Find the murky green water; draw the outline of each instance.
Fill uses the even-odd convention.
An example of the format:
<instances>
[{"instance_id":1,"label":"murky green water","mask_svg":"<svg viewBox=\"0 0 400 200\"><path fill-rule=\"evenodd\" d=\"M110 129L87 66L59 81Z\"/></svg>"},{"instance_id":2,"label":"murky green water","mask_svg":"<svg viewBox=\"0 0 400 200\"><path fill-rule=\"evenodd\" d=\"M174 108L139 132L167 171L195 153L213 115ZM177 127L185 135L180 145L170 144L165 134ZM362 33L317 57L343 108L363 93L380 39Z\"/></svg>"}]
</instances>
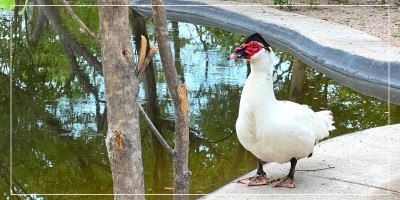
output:
<instances>
[{"instance_id":1,"label":"murky green water","mask_svg":"<svg viewBox=\"0 0 400 200\"><path fill-rule=\"evenodd\" d=\"M106 133L105 108L105 97L100 60L100 49L85 34L80 32L78 26L65 12L62 8L49 7L54 14L53 21L45 20L40 30L36 30L40 11L36 8L29 8L29 15L15 16L11 27L10 16L2 11L0 18L0 86L0 142L1 154L0 171L1 177L0 181L1 195L6 199L30 199L30 196L18 197L9 195L11 173L12 193L61 194L112 194L112 182L106 148L104 141ZM170 22L170 30L171 42L175 57L178 73L185 77L189 93L190 119L190 148L189 167L193 174L191 178L191 193L208 193L250 170L256 168L256 159L240 145L235 134L235 126L241 90L246 78L247 69L244 61L226 61L232 49L242 42L245 36L216 29L186 23ZM304 70L306 78L300 99L301 103L309 105L315 110L331 109L334 115L337 129L332 133L331 137L364 129L388 124L388 103L358 94L308 67ZM173 185L172 180L171 159L154 140L146 125L142 122L142 139L146 192L150 194L171 193ZM156 94L150 97L156 102L156 107L146 104L144 83L142 83L140 96L142 104L155 113L156 125L172 145L174 127L173 106L165 82L160 60L157 54L154 60L154 83L148 83L145 88L155 88ZM275 88L277 99L288 99L292 75L293 57L276 50L277 57L276 61ZM98 12L96 7L74 7L75 11L89 27L98 35ZM35 195L35 199L113 199L109 196L55 196ZM10 28L13 33L12 84L12 130L10 126L10 50L9 46ZM391 123L400 123L400 106L390 105ZM145 22L151 45L155 43L153 26L151 20ZM148 198L161 199L160 195ZM12 133L12 143L10 143L10 133Z\"/></svg>"}]
</instances>

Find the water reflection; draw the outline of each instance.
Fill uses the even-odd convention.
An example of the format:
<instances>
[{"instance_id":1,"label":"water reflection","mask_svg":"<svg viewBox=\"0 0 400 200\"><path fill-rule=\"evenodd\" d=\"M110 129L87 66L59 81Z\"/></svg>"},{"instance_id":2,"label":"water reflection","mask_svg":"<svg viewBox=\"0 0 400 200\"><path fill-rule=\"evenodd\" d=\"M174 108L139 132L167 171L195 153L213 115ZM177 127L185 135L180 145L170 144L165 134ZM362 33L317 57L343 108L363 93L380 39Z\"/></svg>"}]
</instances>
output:
<instances>
[{"instance_id":1,"label":"water reflection","mask_svg":"<svg viewBox=\"0 0 400 200\"><path fill-rule=\"evenodd\" d=\"M98 47L85 35L81 33L74 21L57 7L31 7L27 16L15 16L13 27L14 39L12 103L13 107L13 147L12 151L13 193L96 193L112 194L112 182L104 139L106 127L106 112L103 80ZM256 159L240 145L235 134L235 126L241 90L247 75L246 61L227 62L226 58L235 46L242 42L245 36L213 28L178 22L170 22L170 30L171 42L178 72L185 77L189 93L190 119L190 145L189 168L193 174L191 178L191 193L207 193L254 168ZM387 103L358 94L308 67L303 66L291 56L276 50L276 56L274 77L276 97L280 99L291 99L311 106L315 110L330 108L334 112L337 130L331 136L388 124ZM168 143L173 144L174 119L173 107L162 70L160 59L157 55L146 72L141 85L140 99L156 126L167 139ZM172 179L171 160L142 121L142 146L146 189L146 193L172 193ZM0 171L1 177L0 186L2 191L9 191L9 142L10 124L9 103L10 99L8 87L0 87L0 127L1 159ZM9 16L2 16L0 46L4 50L0 52L0 83L4 86L9 84L10 73L7 69L9 58L8 34L10 25L8 22ZM155 44L153 25L151 21L132 13L132 32L135 43L140 43L138 35L148 35L150 44ZM90 29L98 33L97 11L95 7L73 8ZM400 123L400 107L391 105L391 123Z\"/></svg>"}]
</instances>

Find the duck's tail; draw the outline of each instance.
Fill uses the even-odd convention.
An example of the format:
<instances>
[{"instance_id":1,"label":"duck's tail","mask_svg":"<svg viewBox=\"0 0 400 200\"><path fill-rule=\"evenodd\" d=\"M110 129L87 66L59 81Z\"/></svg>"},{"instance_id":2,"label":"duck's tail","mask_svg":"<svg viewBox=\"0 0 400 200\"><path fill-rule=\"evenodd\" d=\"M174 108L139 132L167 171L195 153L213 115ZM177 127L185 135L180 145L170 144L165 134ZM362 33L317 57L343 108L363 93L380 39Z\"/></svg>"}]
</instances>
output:
<instances>
[{"instance_id":1,"label":"duck's tail","mask_svg":"<svg viewBox=\"0 0 400 200\"><path fill-rule=\"evenodd\" d=\"M329 131L335 130L337 128L334 126L333 125L334 122L332 112L329 110L324 110L322 111L316 112L316 113L319 117L324 123L326 126L326 127L328 130Z\"/></svg>"},{"instance_id":2,"label":"duck's tail","mask_svg":"<svg viewBox=\"0 0 400 200\"><path fill-rule=\"evenodd\" d=\"M333 119L332 112L329 110L326 110L317 112L316 113L321 128L319 132L318 130L316 133L316 143L317 143L324 138L328 137L329 135L329 131L336 129L334 125L333 127L334 120Z\"/></svg>"}]
</instances>

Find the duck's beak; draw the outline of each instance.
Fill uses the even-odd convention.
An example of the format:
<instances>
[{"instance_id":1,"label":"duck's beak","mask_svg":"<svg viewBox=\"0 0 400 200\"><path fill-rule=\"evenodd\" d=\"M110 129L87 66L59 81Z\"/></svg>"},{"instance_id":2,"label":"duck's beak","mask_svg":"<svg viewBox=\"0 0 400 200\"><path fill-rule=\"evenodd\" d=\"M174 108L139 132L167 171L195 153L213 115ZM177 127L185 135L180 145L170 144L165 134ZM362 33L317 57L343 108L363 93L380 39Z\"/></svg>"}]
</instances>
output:
<instances>
[{"instance_id":1,"label":"duck's beak","mask_svg":"<svg viewBox=\"0 0 400 200\"><path fill-rule=\"evenodd\" d=\"M238 57L236 53L235 53L231 55L226 59L229 60L236 60Z\"/></svg>"},{"instance_id":2,"label":"duck's beak","mask_svg":"<svg viewBox=\"0 0 400 200\"><path fill-rule=\"evenodd\" d=\"M244 54L241 50L240 52L235 53L229 56L227 60L234 60L238 59L245 58L245 52Z\"/></svg>"},{"instance_id":3,"label":"duck's beak","mask_svg":"<svg viewBox=\"0 0 400 200\"><path fill-rule=\"evenodd\" d=\"M246 53L245 51L247 46L248 45L244 44L239 47L235 48L234 52L230 57L229 56L227 60L234 60L244 58L246 58Z\"/></svg>"}]
</instances>

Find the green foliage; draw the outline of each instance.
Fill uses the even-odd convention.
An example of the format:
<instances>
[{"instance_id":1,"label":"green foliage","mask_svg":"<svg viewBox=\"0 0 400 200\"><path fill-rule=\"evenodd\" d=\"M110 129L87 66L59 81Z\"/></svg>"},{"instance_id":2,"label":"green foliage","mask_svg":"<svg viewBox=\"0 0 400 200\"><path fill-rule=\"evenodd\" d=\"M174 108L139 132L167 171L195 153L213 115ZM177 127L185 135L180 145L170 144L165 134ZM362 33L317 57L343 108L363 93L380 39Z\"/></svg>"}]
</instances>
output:
<instances>
[{"instance_id":1,"label":"green foliage","mask_svg":"<svg viewBox=\"0 0 400 200\"><path fill-rule=\"evenodd\" d=\"M388 19L389 15L389 13L386 7L382 6L378 8L378 10L382 16L383 19Z\"/></svg>"},{"instance_id":2,"label":"green foliage","mask_svg":"<svg viewBox=\"0 0 400 200\"><path fill-rule=\"evenodd\" d=\"M4 0L0 1L0 8L3 8L10 11L14 8L15 2L15 0Z\"/></svg>"},{"instance_id":3,"label":"green foliage","mask_svg":"<svg viewBox=\"0 0 400 200\"><path fill-rule=\"evenodd\" d=\"M400 23L396 23L398 24L395 24L395 31L394 36L396 37L400 37Z\"/></svg>"},{"instance_id":4,"label":"green foliage","mask_svg":"<svg viewBox=\"0 0 400 200\"><path fill-rule=\"evenodd\" d=\"M288 1L290 0L274 0L274 5L280 5L280 8L284 7L282 6L286 4L288 9L291 10L296 10L296 7L293 6L291 2Z\"/></svg>"},{"instance_id":5,"label":"green foliage","mask_svg":"<svg viewBox=\"0 0 400 200\"><path fill-rule=\"evenodd\" d=\"M3 8L9 11L13 10L15 6L15 0L4 0L0 1L0 8ZM27 4L29 0L25 0L25 3L23 8L22 9L18 11L18 15L22 15L25 11L27 6Z\"/></svg>"},{"instance_id":6,"label":"green foliage","mask_svg":"<svg viewBox=\"0 0 400 200\"><path fill-rule=\"evenodd\" d=\"M18 11L18 15L22 15L26 10L27 6L29 0L25 0L25 3L23 8L21 9L23 10Z\"/></svg>"},{"instance_id":7,"label":"green foliage","mask_svg":"<svg viewBox=\"0 0 400 200\"><path fill-rule=\"evenodd\" d=\"M288 4L288 0L274 0L274 5L283 5Z\"/></svg>"},{"instance_id":8,"label":"green foliage","mask_svg":"<svg viewBox=\"0 0 400 200\"><path fill-rule=\"evenodd\" d=\"M340 4L347 4L348 2L348 0L334 0Z\"/></svg>"},{"instance_id":9,"label":"green foliage","mask_svg":"<svg viewBox=\"0 0 400 200\"><path fill-rule=\"evenodd\" d=\"M315 0L309 0L309 9L312 10L318 10L319 8L319 7Z\"/></svg>"},{"instance_id":10,"label":"green foliage","mask_svg":"<svg viewBox=\"0 0 400 200\"><path fill-rule=\"evenodd\" d=\"M359 25L363 28L361 29L365 29L366 25L366 20L365 16L361 15L360 17L359 15Z\"/></svg>"}]
</instances>

